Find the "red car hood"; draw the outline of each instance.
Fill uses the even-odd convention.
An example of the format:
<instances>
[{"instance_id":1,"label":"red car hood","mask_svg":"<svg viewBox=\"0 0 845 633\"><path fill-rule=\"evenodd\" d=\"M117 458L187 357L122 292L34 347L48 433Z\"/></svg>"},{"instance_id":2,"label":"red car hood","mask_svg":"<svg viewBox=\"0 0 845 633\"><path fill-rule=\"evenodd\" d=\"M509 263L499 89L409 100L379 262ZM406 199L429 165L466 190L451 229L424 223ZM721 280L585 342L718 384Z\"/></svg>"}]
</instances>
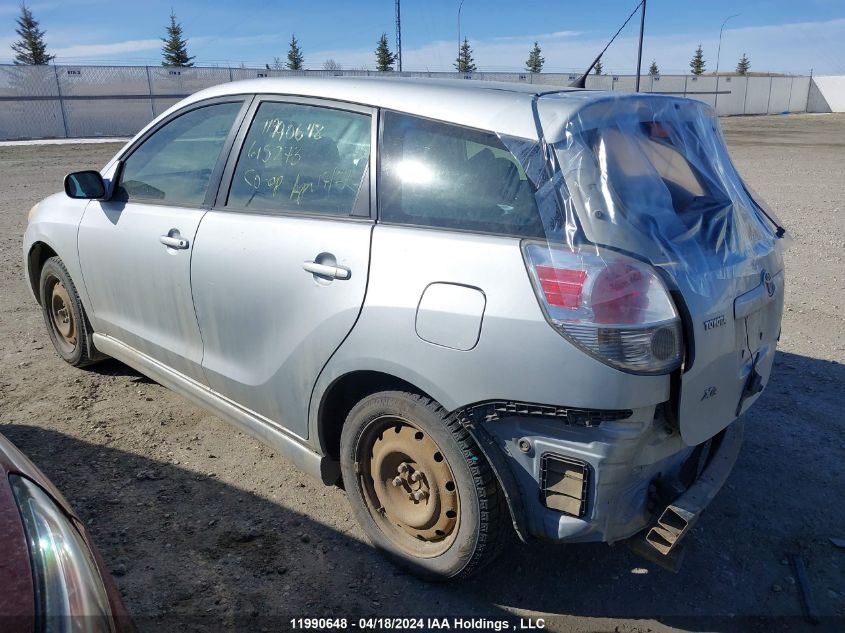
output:
<instances>
[{"instance_id":1,"label":"red car hood","mask_svg":"<svg viewBox=\"0 0 845 633\"><path fill-rule=\"evenodd\" d=\"M12 633L31 633L33 625L34 607L33 582L26 540L17 504L12 492L8 477L9 472L16 472L7 455L6 446L9 442L0 435L0 588L0 614L4 623L4 629Z\"/></svg>"},{"instance_id":2,"label":"red car hood","mask_svg":"<svg viewBox=\"0 0 845 633\"><path fill-rule=\"evenodd\" d=\"M34 621L34 587L27 544L20 514L8 478L9 474L21 475L37 483L72 518L92 552L110 600L115 630L121 633L133 633L135 628L128 616L116 586L103 560L91 540L82 522L65 499L44 473L4 436L0 434L0 614L4 633L32 633Z\"/></svg>"}]
</instances>

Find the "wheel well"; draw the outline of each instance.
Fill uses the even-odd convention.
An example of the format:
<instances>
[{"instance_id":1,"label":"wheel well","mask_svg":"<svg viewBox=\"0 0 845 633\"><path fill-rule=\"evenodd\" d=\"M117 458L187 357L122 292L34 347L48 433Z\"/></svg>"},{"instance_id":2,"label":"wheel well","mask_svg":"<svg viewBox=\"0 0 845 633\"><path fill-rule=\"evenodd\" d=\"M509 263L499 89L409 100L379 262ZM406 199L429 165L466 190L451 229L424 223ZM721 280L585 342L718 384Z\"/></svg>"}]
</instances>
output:
<instances>
[{"instance_id":1,"label":"wheel well","mask_svg":"<svg viewBox=\"0 0 845 633\"><path fill-rule=\"evenodd\" d=\"M368 395L382 391L395 390L408 392L429 397L424 391L404 380L383 372L361 370L343 375L330 385L323 396L318 413L318 426L321 445L329 457L337 461L340 456L340 439L342 428L348 414L355 405Z\"/></svg>"},{"instance_id":2,"label":"wheel well","mask_svg":"<svg viewBox=\"0 0 845 633\"><path fill-rule=\"evenodd\" d=\"M28 266L29 278L32 289L37 301L40 303L40 298L39 283L41 271L44 264L48 259L57 255L54 250L43 242L36 242L29 251L28 258Z\"/></svg>"}]
</instances>

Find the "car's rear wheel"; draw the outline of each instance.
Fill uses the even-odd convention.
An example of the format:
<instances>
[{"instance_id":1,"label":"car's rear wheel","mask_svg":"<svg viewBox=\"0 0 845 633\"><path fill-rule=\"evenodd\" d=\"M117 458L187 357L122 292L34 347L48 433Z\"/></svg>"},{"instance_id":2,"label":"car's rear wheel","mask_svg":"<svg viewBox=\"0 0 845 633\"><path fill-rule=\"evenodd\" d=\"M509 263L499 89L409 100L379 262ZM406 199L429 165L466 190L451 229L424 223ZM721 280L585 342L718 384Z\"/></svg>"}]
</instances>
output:
<instances>
[{"instance_id":1,"label":"car's rear wheel","mask_svg":"<svg viewBox=\"0 0 845 633\"><path fill-rule=\"evenodd\" d=\"M76 367L83 367L101 359L99 355L94 356L88 351L94 349L91 340L92 331L75 287L60 257L51 257L44 264L41 271L39 288L42 311L49 335L56 351L63 360Z\"/></svg>"},{"instance_id":2,"label":"car's rear wheel","mask_svg":"<svg viewBox=\"0 0 845 633\"><path fill-rule=\"evenodd\" d=\"M469 576L495 557L507 530L508 518L501 490L484 456L458 421L449 419L445 410L430 399L404 392L383 392L369 396L356 405L348 415L341 437L341 465L344 483L355 515L372 542L398 564L425 578L442 579Z\"/></svg>"}]
</instances>

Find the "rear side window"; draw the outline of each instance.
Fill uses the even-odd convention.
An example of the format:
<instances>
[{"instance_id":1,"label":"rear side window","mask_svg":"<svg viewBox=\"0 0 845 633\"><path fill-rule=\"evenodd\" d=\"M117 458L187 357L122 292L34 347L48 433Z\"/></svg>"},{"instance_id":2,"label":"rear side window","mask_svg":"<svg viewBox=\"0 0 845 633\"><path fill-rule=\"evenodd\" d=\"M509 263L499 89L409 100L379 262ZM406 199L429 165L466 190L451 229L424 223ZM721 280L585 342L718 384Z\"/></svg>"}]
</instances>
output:
<instances>
[{"instance_id":1,"label":"rear side window","mask_svg":"<svg viewBox=\"0 0 845 633\"><path fill-rule=\"evenodd\" d=\"M118 200L192 206L201 205L205 199L212 171L216 164L228 134L242 105L241 101L206 106L192 110L172 120L156 131L125 159L117 194Z\"/></svg>"},{"instance_id":2,"label":"rear side window","mask_svg":"<svg viewBox=\"0 0 845 633\"><path fill-rule=\"evenodd\" d=\"M272 102L264 102L260 106L246 136L235 169L226 206L247 210L314 213L346 216L352 213L368 164L370 151L371 117L365 114L309 105Z\"/></svg>"},{"instance_id":3,"label":"rear side window","mask_svg":"<svg viewBox=\"0 0 845 633\"><path fill-rule=\"evenodd\" d=\"M381 219L386 222L542 238L544 234L534 196L535 192L522 167L495 134L386 111L382 136L381 171L379 183L379 206Z\"/></svg>"}]
</instances>

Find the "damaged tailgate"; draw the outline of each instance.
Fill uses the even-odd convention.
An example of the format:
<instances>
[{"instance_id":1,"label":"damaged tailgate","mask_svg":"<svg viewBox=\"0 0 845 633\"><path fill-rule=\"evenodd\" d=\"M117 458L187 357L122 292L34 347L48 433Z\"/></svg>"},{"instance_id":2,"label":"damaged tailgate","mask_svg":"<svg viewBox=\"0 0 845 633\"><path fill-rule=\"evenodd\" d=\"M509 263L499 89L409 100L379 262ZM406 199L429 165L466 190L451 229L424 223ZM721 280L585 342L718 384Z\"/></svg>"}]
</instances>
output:
<instances>
[{"instance_id":1,"label":"damaged tailgate","mask_svg":"<svg viewBox=\"0 0 845 633\"><path fill-rule=\"evenodd\" d=\"M546 223L547 238L583 251L591 246L614 249L647 261L661 271L684 315L686 354L675 384L674 409L684 443L698 445L722 431L756 399L768 380L779 335L783 304L784 277L781 238L785 233L769 210L753 197L732 164L714 111L706 104L676 97L636 94L612 94L599 98L567 94L565 99L550 95L539 98L538 111L546 139L552 144L562 177L555 188L559 195L560 221Z\"/></svg>"}]
</instances>

